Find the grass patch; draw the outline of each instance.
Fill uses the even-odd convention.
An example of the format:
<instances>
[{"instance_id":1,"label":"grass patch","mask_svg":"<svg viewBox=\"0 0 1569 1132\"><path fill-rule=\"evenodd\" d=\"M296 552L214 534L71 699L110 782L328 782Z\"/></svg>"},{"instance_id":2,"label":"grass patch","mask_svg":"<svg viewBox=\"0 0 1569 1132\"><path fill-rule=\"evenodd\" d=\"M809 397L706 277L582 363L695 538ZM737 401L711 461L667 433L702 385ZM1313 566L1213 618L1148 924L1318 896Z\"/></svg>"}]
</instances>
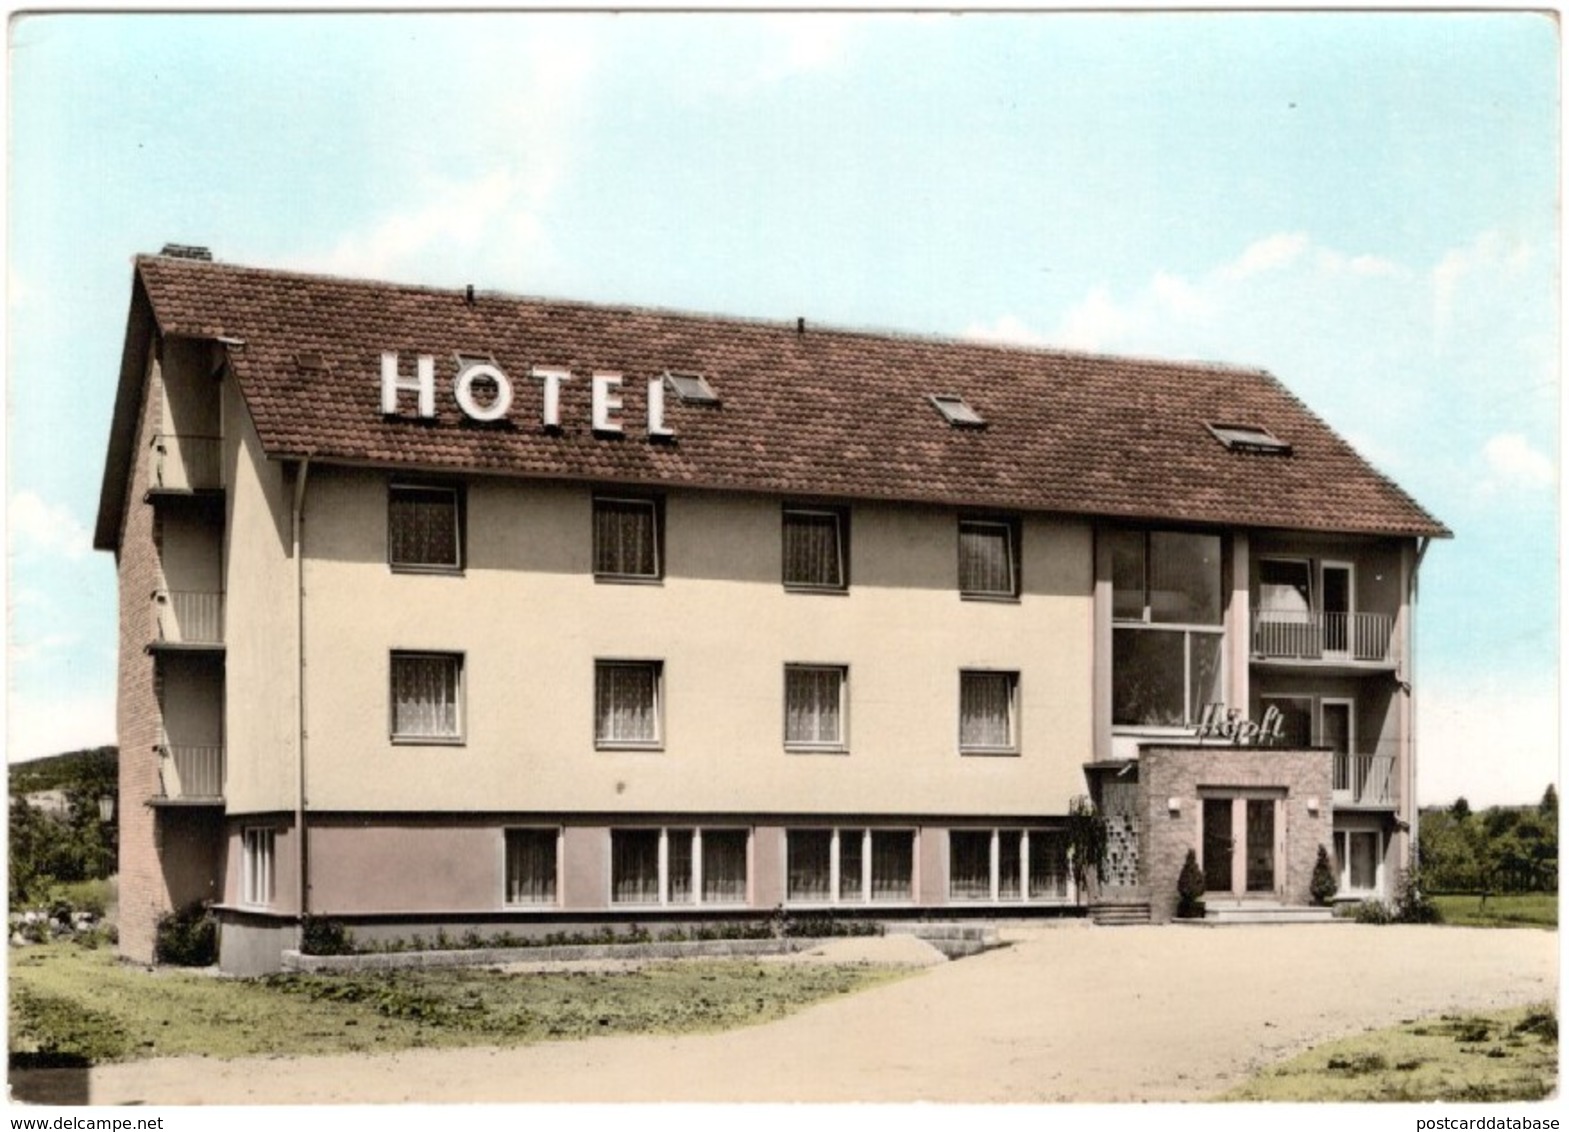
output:
<instances>
[{"instance_id":1,"label":"grass patch","mask_svg":"<svg viewBox=\"0 0 1569 1132\"><path fill-rule=\"evenodd\" d=\"M777 964L737 960L663 962L611 973L571 971L511 974L492 969L442 969L324 975L284 975L237 981L181 970L150 971L121 964L106 950L89 951L64 943L12 950L10 960L9 1050L12 1066L83 1064L161 1056L202 1055L224 1058L272 1054L331 1054L441 1046L510 1045L597 1035L707 1031L773 1021L829 997L885 983L911 973L911 969L868 965Z\"/></svg>"},{"instance_id":2,"label":"grass patch","mask_svg":"<svg viewBox=\"0 0 1569 1132\"><path fill-rule=\"evenodd\" d=\"M1556 1087L1558 1065L1556 1012L1551 1005L1490 1013L1446 1016L1412 1022L1323 1045L1262 1072L1217 1099L1243 1101L1325 1102L1532 1101L1548 1097Z\"/></svg>"},{"instance_id":3,"label":"grass patch","mask_svg":"<svg viewBox=\"0 0 1569 1132\"><path fill-rule=\"evenodd\" d=\"M1464 926L1497 927L1528 927L1557 928L1558 921L1556 892L1489 895L1484 902L1480 896L1472 894L1456 895L1433 895L1430 899L1439 907L1445 924Z\"/></svg>"}]
</instances>

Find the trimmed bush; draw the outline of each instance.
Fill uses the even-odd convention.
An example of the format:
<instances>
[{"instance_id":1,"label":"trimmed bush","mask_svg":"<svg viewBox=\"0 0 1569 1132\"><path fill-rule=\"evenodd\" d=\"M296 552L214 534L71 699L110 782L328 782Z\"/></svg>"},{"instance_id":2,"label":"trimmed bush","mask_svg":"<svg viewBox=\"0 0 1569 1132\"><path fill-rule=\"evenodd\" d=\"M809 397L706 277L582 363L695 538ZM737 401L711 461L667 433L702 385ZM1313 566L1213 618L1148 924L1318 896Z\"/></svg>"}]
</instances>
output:
<instances>
[{"instance_id":1,"label":"trimmed bush","mask_svg":"<svg viewBox=\"0 0 1569 1132\"><path fill-rule=\"evenodd\" d=\"M301 936L301 949L303 953L316 956L327 956L353 954L355 950L351 934L342 922L334 919L307 915L303 920Z\"/></svg>"},{"instance_id":2,"label":"trimmed bush","mask_svg":"<svg viewBox=\"0 0 1569 1132\"><path fill-rule=\"evenodd\" d=\"M158 921L155 940L155 958L158 963L176 966L200 967L209 966L217 962L218 943L216 921L209 910L201 904L193 904L184 909L163 915Z\"/></svg>"},{"instance_id":3,"label":"trimmed bush","mask_svg":"<svg viewBox=\"0 0 1569 1132\"><path fill-rule=\"evenodd\" d=\"M1326 847L1320 844L1310 883L1310 893L1316 905L1327 905L1339 889Z\"/></svg>"},{"instance_id":4,"label":"trimmed bush","mask_svg":"<svg viewBox=\"0 0 1569 1132\"><path fill-rule=\"evenodd\" d=\"M1204 916L1205 877L1198 863L1195 850L1189 849L1179 875L1177 884L1179 900L1178 916L1182 918L1196 918Z\"/></svg>"}]
</instances>

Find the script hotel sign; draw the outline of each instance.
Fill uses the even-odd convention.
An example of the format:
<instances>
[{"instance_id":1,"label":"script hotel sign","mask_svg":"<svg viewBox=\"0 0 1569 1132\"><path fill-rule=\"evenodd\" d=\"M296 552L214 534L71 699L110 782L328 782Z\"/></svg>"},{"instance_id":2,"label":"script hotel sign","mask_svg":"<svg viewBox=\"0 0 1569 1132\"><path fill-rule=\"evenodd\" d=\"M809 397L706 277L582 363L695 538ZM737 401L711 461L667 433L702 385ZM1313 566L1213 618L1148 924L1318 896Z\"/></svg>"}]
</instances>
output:
<instances>
[{"instance_id":1,"label":"script hotel sign","mask_svg":"<svg viewBox=\"0 0 1569 1132\"><path fill-rule=\"evenodd\" d=\"M1237 745L1269 746L1284 742L1284 717L1278 708L1271 706L1266 709L1261 720L1255 721L1246 718L1239 708L1227 709L1223 703L1211 703L1206 705L1195 729L1195 735L1199 740L1218 739Z\"/></svg>"}]
</instances>

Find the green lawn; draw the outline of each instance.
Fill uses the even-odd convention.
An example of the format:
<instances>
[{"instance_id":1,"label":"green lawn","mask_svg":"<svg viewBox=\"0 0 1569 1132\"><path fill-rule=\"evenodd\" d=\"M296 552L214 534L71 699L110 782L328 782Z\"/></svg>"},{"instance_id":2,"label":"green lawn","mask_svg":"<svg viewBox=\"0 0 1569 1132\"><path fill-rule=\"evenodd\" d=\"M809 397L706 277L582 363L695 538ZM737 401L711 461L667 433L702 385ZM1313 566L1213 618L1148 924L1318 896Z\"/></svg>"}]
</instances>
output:
<instances>
[{"instance_id":1,"label":"green lawn","mask_svg":"<svg viewBox=\"0 0 1569 1132\"><path fill-rule=\"evenodd\" d=\"M1526 1101L1544 1099L1557 1088L1557 1017L1551 1004L1531 1008L1415 1021L1323 1045L1266 1070L1217 1099L1240 1101L1325 1102Z\"/></svg>"},{"instance_id":2,"label":"green lawn","mask_svg":"<svg viewBox=\"0 0 1569 1132\"><path fill-rule=\"evenodd\" d=\"M848 993L906 976L912 969L864 965L773 964L738 960L663 962L624 972L503 973L493 969L438 969L323 976L290 975L238 981L177 969L147 970L119 963L111 952L60 943L10 950L9 1046L12 1066L67 1065L189 1054L226 1058L266 1054L330 1054L427 1046L506 1045L595 1035L713 1030L772 1021L827 997Z\"/></svg>"},{"instance_id":3,"label":"green lawn","mask_svg":"<svg viewBox=\"0 0 1569 1132\"><path fill-rule=\"evenodd\" d=\"M1430 897L1438 907L1446 924L1463 926L1498 927L1533 927L1556 928L1558 922L1556 893L1492 894L1484 900L1479 895L1434 895Z\"/></svg>"}]
</instances>

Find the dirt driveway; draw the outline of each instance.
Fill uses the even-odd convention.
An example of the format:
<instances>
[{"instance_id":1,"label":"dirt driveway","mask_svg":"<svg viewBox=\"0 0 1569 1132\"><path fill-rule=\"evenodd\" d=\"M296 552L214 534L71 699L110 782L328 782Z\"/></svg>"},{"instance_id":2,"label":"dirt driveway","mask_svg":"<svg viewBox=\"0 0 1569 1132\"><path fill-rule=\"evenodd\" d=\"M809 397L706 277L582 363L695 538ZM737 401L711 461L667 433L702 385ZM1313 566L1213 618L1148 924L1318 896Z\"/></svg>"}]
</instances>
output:
<instances>
[{"instance_id":1,"label":"dirt driveway","mask_svg":"<svg viewBox=\"0 0 1569 1132\"><path fill-rule=\"evenodd\" d=\"M1319 1041L1454 1008L1484 1008L1558 999L1557 933L1339 924L1312 926L1099 928L1076 924L1004 930L1013 946L961 961L938 963L899 983L833 1000L774 1024L717 1034L679 1037L618 1037L508 1049L413 1051L389 1056L219 1061L181 1057L105 1067L90 1072L90 1102L111 1104L395 1102L938 1102L1175 1101L1209 1098L1264 1065ZM888 955L908 959L910 941L887 940Z\"/></svg>"}]
</instances>

